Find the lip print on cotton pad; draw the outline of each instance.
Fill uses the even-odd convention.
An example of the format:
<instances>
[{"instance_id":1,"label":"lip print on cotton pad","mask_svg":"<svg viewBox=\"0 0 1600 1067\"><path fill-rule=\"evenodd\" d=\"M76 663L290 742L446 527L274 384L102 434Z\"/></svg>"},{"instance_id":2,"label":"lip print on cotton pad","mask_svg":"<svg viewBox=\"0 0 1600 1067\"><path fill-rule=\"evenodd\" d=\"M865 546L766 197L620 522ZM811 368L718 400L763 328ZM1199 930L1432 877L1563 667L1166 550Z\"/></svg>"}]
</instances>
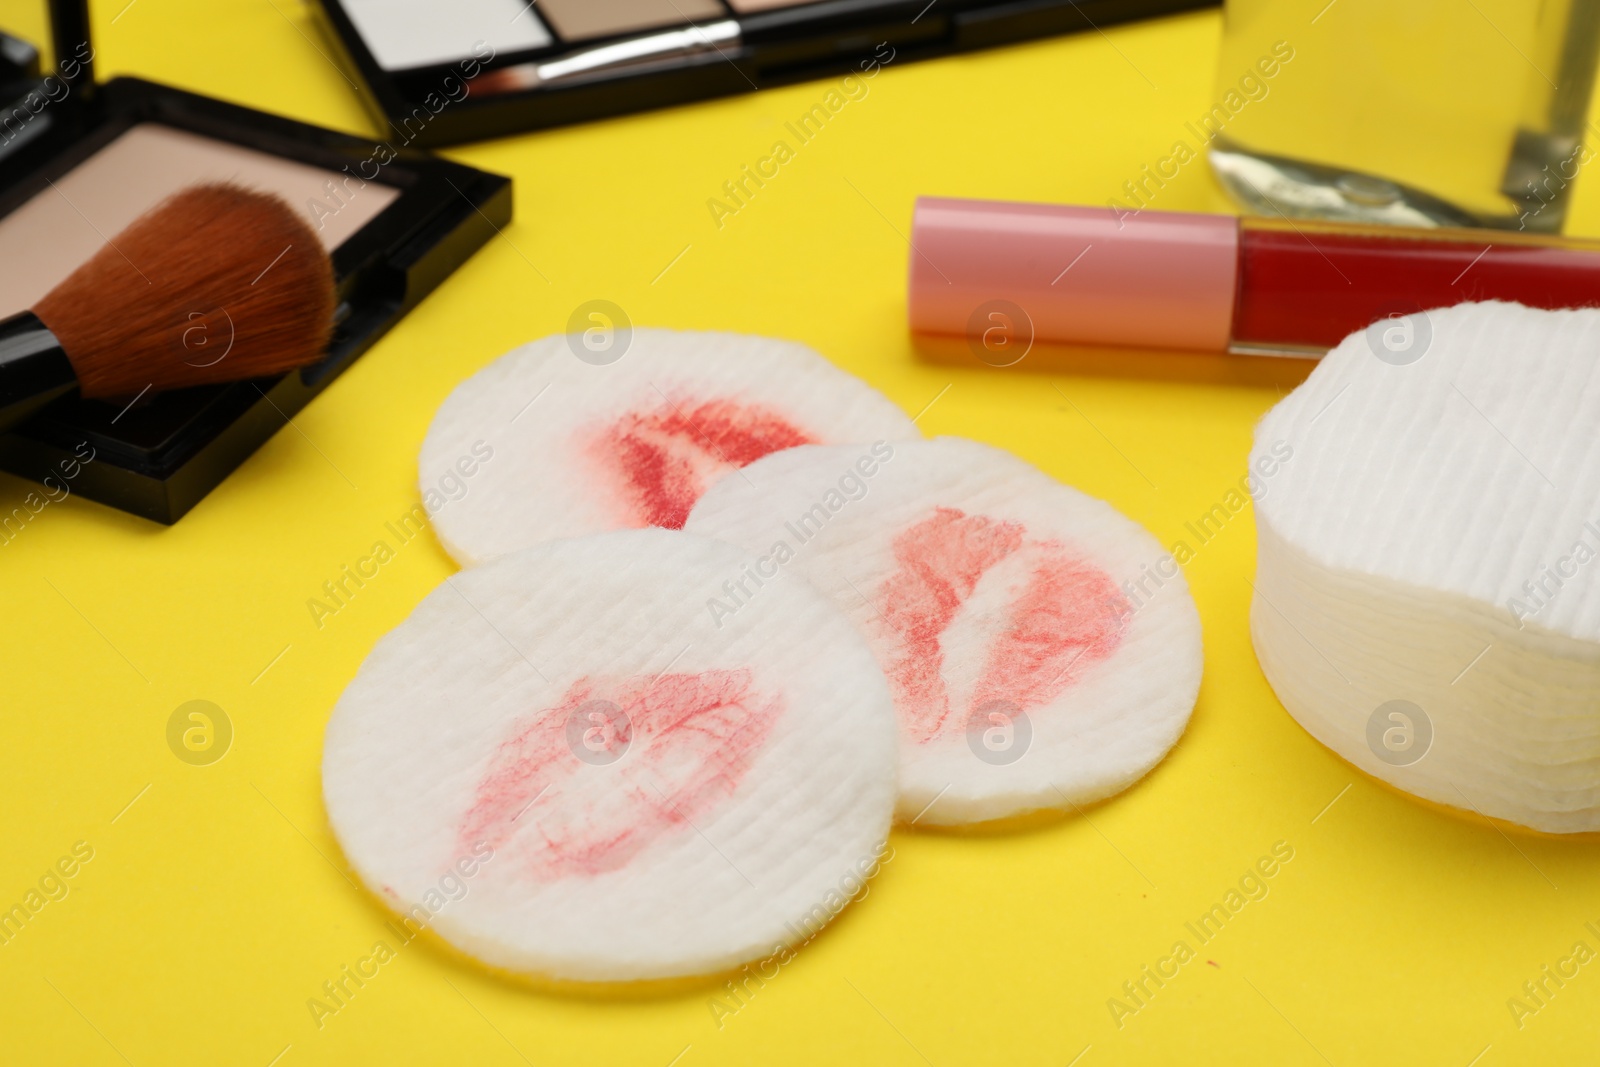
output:
<instances>
[{"instance_id":1,"label":"lip print on cotton pad","mask_svg":"<svg viewBox=\"0 0 1600 1067\"><path fill-rule=\"evenodd\" d=\"M814 907L871 864L883 849L894 807L897 757L893 701L876 661L849 618L797 576L776 577L735 619L711 620L705 600L754 561L739 548L682 532L655 529L612 532L546 543L451 577L377 645L338 703L327 730L322 774L330 824L360 878L402 915L422 902L426 924L460 949L492 965L521 973L579 981L628 981L713 973L762 957L815 928ZM473 872L459 898L428 903L428 892L466 859Z\"/></svg>"},{"instance_id":2,"label":"lip print on cotton pad","mask_svg":"<svg viewBox=\"0 0 1600 1067\"><path fill-rule=\"evenodd\" d=\"M766 696L753 689L751 670L742 668L600 680L586 677L575 680L558 703L527 716L500 745L459 827L458 844L464 854L482 841L504 850L525 818L539 828L534 848L520 848L518 858L536 881L595 875L621 869L653 841L685 831L734 795L784 710L781 696ZM621 761L638 742L635 758L605 777L591 774L589 782L574 781L585 769ZM588 805L570 803L583 785L602 784Z\"/></svg>"},{"instance_id":3,"label":"lip print on cotton pad","mask_svg":"<svg viewBox=\"0 0 1600 1067\"><path fill-rule=\"evenodd\" d=\"M1077 675L1113 653L1119 644L1129 603L1105 572L1054 540L1030 540L1023 524L939 506L891 539L897 569L868 596L888 632L899 640L887 666L906 734L919 744L978 723L987 726L1046 705L1073 683ZM963 705L953 704L944 672L947 642L956 646L990 636L984 633L964 634L961 629L989 629L997 619L1001 624L988 643L976 681ZM973 597L982 583L990 603L977 607ZM961 616L965 627L953 626Z\"/></svg>"},{"instance_id":4,"label":"lip print on cotton pad","mask_svg":"<svg viewBox=\"0 0 1600 1067\"><path fill-rule=\"evenodd\" d=\"M806 444L914 440L920 436L910 419L885 397L801 344L745 335L634 329L603 360L594 358L577 335L554 335L515 349L460 384L440 407L423 443L419 465L423 500L440 540L454 559L468 567L542 541L620 528L681 527L695 499L719 477L775 451Z\"/></svg>"},{"instance_id":5,"label":"lip print on cotton pad","mask_svg":"<svg viewBox=\"0 0 1600 1067\"><path fill-rule=\"evenodd\" d=\"M833 598L861 628L890 681L902 739L899 819L925 826L989 821L1043 808L1068 808L1120 792L1151 769L1182 735L1197 696L1202 664L1199 618L1181 573L1153 584L1149 568L1166 554L1150 534L1107 504L1071 489L1005 452L962 438L889 445L804 447L766 457L714 485L692 510L687 530L745 546L759 555L747 579L721 591L707 613L734 619L768 576L797 571Z\"/></svg>"}]
</instances>

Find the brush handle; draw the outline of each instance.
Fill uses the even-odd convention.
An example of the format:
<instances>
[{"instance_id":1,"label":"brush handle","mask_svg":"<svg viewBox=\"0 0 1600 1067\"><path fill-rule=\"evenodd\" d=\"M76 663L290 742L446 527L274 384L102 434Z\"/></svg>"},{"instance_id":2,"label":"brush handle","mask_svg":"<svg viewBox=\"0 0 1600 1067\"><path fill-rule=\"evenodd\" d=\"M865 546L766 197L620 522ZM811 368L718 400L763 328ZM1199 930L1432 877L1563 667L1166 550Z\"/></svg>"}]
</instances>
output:
<instances>
[{"instance_id":1,"label":"brush handle","mask_svg":"<svg viewBox=\"0 0 1600 1067\"><path fill-rule=\"evenodd\" d=\"M77 382L73 366L55 335L32 312L24 312L0 321L0 432L8 430L23 422L42 406L76 388Z\"/></svg>"}]
</instances>

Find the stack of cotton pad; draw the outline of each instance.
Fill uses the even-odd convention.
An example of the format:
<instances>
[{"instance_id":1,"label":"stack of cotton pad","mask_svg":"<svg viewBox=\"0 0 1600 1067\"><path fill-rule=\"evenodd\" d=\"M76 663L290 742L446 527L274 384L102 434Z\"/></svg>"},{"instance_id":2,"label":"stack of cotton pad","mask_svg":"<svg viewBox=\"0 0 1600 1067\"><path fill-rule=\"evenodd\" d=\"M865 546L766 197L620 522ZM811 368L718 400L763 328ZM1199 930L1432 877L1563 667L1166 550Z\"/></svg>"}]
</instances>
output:
<instances>
[{"instance_id":1,"label":"stack of cotton pad","mask_svg":"<svg viewBox=\"0 0 1600 1067\"><path fill-rule=\"evenodd\" d=\"M1257 428L1255 455L1287 442L1294 456L1255 505L1260 548L1251 626L1262 669L1287 708L1316 738L1367 772L1429 800L1551 832L1600 830L1600 433L1600 311L1542 311L1504 303L1462 305L1379 325L1346 339Z\"/></svg>"},{"instance_id":2,"label":"stack of cotton pad","mask_svg":"<svg viewBox=\"0 0 1600 1067\"><path fill-rule=\"evenodd\" d=\"M695 500L715 479L772 451L804 444L910 440L921 436L908 418L882 395L795 342L731 334L635 329L626 346L602 354L588 353L577 336L557 335L533 342L502 357L457 387L439 410L424 441L419 466L424 498L477 446L493 448L495 459L475 473L466 497L432 508L434 530L452 557L467 567L544 540L618 528L681 526Z\"/></svg>"},{"instance_id":3,"label":"stack of cotton pad","mask_svg":"<svg viewBox=\"0 0 1600 1067\"><path fill-rule=\"evenodd\" d=\"M902 729L900 819L926 824L955 824L991 820L1043 808L1065 808L1118 793L1154 766L1181 736L1197 696L1202 664L1199 619L1181 574L1130 598L1122 587L1164 554L1156 539L1110 506L1059 483L1008 453L971 441L949 437L900 445L808 447L777 453L718 483L693 510L685 529L738 544L759 555L754 571L707 605L719 619L736 619L765 577L797 570L848 612L862 630L890 680Z\"/></svg>"},{"instance_id":4,"label":"stack of cotton pad","mask_svg":"<svg viewBox=\"0 0 1600 1067\"><path fill-rule=\"evenodd\" d=\"M430 594L406 621L378 644L336 707L326 734L323 774L329 820L356 872L403 916L421 904L420 922L472 955L506 969L568 979L621 981L713 972L774 953L830 918L875 866L887 834L894 797L894 714L882 674L845 617L797 578L772 582L736 619L713 625L703 607L706 596L749 563L745 553L683 532L620 531L546 544L456 576ZM446 877L465 891L427 900Z\"/></svg>"}]
</instances>

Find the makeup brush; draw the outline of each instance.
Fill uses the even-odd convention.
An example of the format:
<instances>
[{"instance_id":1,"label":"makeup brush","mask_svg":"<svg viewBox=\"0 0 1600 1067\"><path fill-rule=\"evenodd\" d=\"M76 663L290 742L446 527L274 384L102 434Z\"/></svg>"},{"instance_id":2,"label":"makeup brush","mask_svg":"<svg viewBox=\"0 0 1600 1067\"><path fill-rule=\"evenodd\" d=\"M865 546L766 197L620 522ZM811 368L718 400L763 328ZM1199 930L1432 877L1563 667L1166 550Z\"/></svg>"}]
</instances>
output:
<instances>
[{"instance_id":1,"label":"makeup brush","mask_svg":"<svg viewBox=\"0 0 1600 1067\"><path fill-rule=\"evenodd\" d=\"M309 224L283 199L230 184L203 184L180 191L135 220L30 309L0 322L0 431L18 424L46 403L76 388L86 398L134 398L147 392L270 376L314 362L324 356L331 332L335 298L332 263Z\"/></svg>"}]
</instances>

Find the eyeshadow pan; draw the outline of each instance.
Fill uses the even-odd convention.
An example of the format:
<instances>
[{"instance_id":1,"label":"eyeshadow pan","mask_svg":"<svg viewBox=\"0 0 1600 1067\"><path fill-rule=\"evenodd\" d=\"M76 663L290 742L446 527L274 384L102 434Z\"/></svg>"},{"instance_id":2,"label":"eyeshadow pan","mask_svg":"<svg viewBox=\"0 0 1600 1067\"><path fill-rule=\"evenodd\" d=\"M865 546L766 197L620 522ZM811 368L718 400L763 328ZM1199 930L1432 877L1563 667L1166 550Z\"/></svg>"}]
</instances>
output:
<instances>
[{"instance_id":1,"label":"eyeshadow pan","mask_svg":"<svg viewBox=\"0 0 1600 1067\"><path fill-rule=\"evenodd\" d=\"M541 0L540 6L549 22L566 41L578 41L661 28L682 26L696 20L722 18L728 13L717 0Z\"/></svg>"},{"instance_id":2,"label":"eyeshadow pan","mask_svg":"<svg viewBox=\"0 0 1600 1067\"><path fill-rule=\"evenodd\" d=\"M368 181L363 187L345 175L151 122L132 127L0 221L0 317L26 310L137 217L173 193L200 181L231 181L279 195L304 212L329 250L343 243L399 195L395 188Z\"/></svg>"},{"instance_id":3,"label":"eyeshadow pan","mask_svg":"<svg viewBox=\"0 0 1600 1067\"><path fill-rule=\"evenodd\" d=\"M749 13L782 8L798 7L817 2L819 0L727 0L728 4L739 13Z\"/></svg>"},{"instance_id":4,"label":"eyeshadow pan","mask_svg":"<svg viewBox=\"0 0 1600 1067\"><path fill-rule=\"evenodd\" d=\"M498 54L545 47L553 39L527 0L345 0L344 8L377 62L388 71L453 63L471 56L476 42L485 42Z\"/></svg>"}]
</instances>

